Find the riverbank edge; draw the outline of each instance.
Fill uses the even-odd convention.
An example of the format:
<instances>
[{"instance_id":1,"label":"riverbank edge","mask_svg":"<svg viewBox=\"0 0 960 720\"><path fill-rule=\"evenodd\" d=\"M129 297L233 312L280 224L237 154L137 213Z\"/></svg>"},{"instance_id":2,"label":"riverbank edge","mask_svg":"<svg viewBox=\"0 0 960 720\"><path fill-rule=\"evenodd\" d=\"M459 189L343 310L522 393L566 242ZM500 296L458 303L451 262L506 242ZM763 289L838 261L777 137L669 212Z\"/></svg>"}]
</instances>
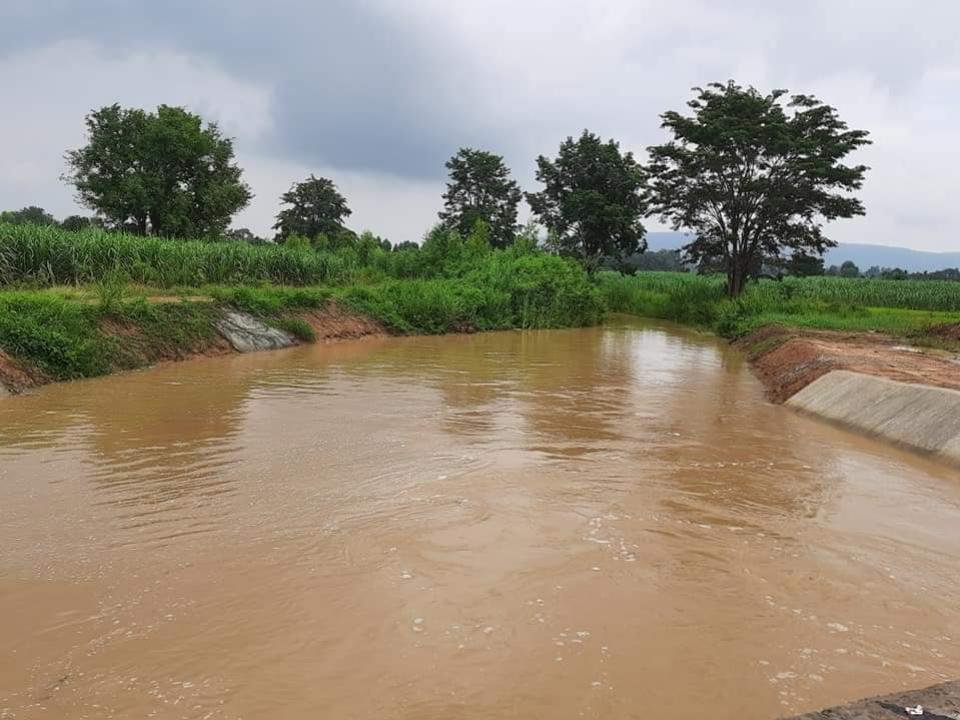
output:
<instances>
[{"instance_id":1,"label":"riverbank edge","mask_svg":"<svg viewBox=\"0 0 960 720\"><path fill-rule=\"evenodd\" d=\"M161 342L147 342L144 329L128 318L106 315L99 323L98 334L104 342L113 343L122 348L117 360L105 372L85 377L93 377L146 368L162 363L239 353L280 349L307 344L346 341L392 334L385 325L370 316L353 311L337 301L331 300L316 308L298 308L264 316L259 316L213 300L204 298L184 301L194 308L203 308L208 311L199 314L200 327L191 328L192 332L183 332L176 328ZM40 367L15 356L0 348L0 397L19 394L42 385L85 378L55 378ZM198 318L191 313L191 321L196 322Z\"/></svg>"},{"instance_id":2,"label":"riverbank edge","mask_svg":"<svg viewBox=\"0 0 960 720\"><path fill-rule=\"evenodd\" d=\"M960 466L960 359L900 344L895 338L879 334L845 333L767 326L733 342L733 347L744 353L771 401L867 435L872 436ZM144 329L128 318L104 314L97 331L103 340L120 348L116 361L99 376L163 363L232 353L279 349L312 342L332 342L401 333L366 315L330 298L315 307L286 308L281 312L255 314L213 299L196 299L176 302L178 308L203 308L202 312L189 311L190 333L172 327L161 342L147 341ZM0 350L0 395L16 394L37 386L64 379L51 376L38 367ZM453 331L474 331L460 326Z\"/></svg>"},{"instance_id":3,"label":"riverbank edge","mask_svg":"<svg viewBox=\"0 0 960 720\"><path fill-rule=\"evenodd\" d=\"M905 345L895 338L877 333L845 333L801 330L769 325L733 342L733 346L745 353L755 374L763 384L771 401L852 431L870 436L954 466L960 466L960 356L946 351Z\"/></svg>"},{"instance_id":4,"label":"riverbank edge","mask_svg":"<svg viewBox=\"0 0 960 720\"><path fill-rule=\"evenodd\" d=\"M945 388L905 383L885 378L841 370L834 370L820 377L787 400L786 405L801 412L920 453L954 466L960 466L960 392Z\"/></svg>"}]
</instances>

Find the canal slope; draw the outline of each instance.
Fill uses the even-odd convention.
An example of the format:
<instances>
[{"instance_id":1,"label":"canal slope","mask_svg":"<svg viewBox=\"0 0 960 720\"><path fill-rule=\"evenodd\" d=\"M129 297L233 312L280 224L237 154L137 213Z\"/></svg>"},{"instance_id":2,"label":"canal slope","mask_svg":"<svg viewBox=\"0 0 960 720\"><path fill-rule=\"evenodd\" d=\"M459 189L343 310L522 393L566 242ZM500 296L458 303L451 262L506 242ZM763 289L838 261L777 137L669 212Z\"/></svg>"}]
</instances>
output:
<instances>
[{"instance_id":1,"label":"canal slope","mask_svg":"<svg viewBox=\"0 0 960 720\"><path fill-rule=\"evenodd\" d=\"M778 327L766 327L734 343L748 355L755 372L764 384L771 400L852 430L875 437L954 465L960 465L960 358L948 352L903 345L893 338L879 334L800 331Z\"/></svg>"},{"instance_id":2,"label":"canal slope","mask_svg":"<svg viewBox=\"0 0 960 720\"><path fill-rule=\"evenodd\" d=\"M801 411L929 455L954 465L960 465L960 392L951 389L906 383L879 377L842 370L835 370L824 375L805 387L786 401L787 405Z\"/></svg>"},{"instance_id":3,"label":"canal slope","mask_svg":"<svg viewBox=\"0 0 960 720\"><path fill-rule=\"evenodd\" d=\"M31 358L18 357L0 348L0 396L20 393L31 388L57 381L109 374L151 366L160 363L229 354L281 349L307 343L354 339L388 334L385 326L372 317L352 311L335 301L328 301L317 307L292 308L279 311L256 314L204 298L184 300L173 298L151 298L135 312L107 313L81 324L67 319L53 319L44 327L53 341L30 346Z\"/></svg>"}]
</instances>

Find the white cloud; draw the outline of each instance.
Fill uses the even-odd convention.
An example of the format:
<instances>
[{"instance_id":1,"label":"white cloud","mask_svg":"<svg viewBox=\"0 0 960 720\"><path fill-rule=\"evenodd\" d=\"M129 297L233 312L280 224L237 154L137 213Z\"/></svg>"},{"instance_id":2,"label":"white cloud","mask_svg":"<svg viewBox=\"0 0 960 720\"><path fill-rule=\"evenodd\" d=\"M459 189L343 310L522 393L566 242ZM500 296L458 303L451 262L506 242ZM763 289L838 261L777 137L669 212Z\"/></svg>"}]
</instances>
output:
<instances>
[{"instance_id":1,"label":"white cloud","mask_svg":"<svg viewBox=\"0 0 960 720\"><path fill-rule=\"evenodd\" d=\"M267 237L272 237L272 226L279 208L279 196L290 189L291 184L312 175L334 178L340 192L345 196L352 211L347 225L359 231L370 230L396 243L409 240L419 242L431 225L437 221L437 213L441 207L444 182L406 179L382 173L348 170L321 166L313 167L242 151L237 154L240 165L246 169L246 180L255 190L256 196L248 207L236 216L233 225L248 227Z\"/></svg>"},{"instance_id":2,"label":"white cloud","mask_svg":"<svg viewBox=\"0 0 960 720\"><path fill-rule=\"evenodd\" d=\"M383 173L365 172L302 164L264 154L263 141L272 126L270 89L234 79L206 60L167 50L116 55L85 41L72 41L24 52L0 63L0 84L5 90L8 107L27 110L0 118L0 157L4 158L0 178L0 208L16 208L37 203L58 217L89 211L74 204L71 189L57 179L64 169L63 152L84 143L83 118L91 109L119 101L126 106L154 107L159 104L182 105L219 124L224 133L234 138L238 161L256 195L249 206L235 217L234 226L246 226L269 238L281 196L293 182L312 174L332 177L351 202L351 225L359 229L371 229L394 240L419 240L435 219L441 203L442 181L410 180Z\"/></svg>"},{"instance_id":3,"label":"white cloud","mask_svg":"<svg viewBox=\"0 0 960 720\"><path fill-rule=\"evenodd\" d=\"M270 90L238 81L197 58L169 51L147 52L118 56L86 42L66 42L21 53L0 63L0 87L4 87L5 107L17 109L16 113L4 112L0 118L0 157L4 158L0 178L0 206L6 209L37 203L58 216L84 211L73 203L71 189L57 179L64 170L63 152L84 144L84 116L92 109L120 101L127 106L155 107L160 104L183 105L220 124L225 134L237 138L237 145L257 140L270 126Z\"/></svg>"}]
</instances>

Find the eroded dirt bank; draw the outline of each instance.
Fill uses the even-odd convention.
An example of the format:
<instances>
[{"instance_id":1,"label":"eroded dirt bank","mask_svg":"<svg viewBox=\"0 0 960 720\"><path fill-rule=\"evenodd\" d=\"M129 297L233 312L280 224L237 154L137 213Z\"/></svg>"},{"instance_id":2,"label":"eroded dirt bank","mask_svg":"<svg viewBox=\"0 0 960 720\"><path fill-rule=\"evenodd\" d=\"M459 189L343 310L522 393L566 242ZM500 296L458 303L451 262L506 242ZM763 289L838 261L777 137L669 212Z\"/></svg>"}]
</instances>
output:
<instances>
[{"instance_id":1,"label":"eroded dirt bank","mask_svg":"<svg viewBox=\"0 0 960 720\"><path fill-rule=\"evenodd\" d=\"M121 350L107 372L111 373L145 367L161 363L304 344L304 340L273 325L278 318L258 318L223 306L209 316L209 332L172 334L171 339L160 343L150 340L147 329L127 320L106 319L99 323L98 332L104 340L117 343ZM308 342L329 342L388 334L386 328L374 319L351 311L332 301L322 308L285 312L283 318L299 318L310 327L315 337ZM17 394L30 388L56 381L41 369L0 350L0 395ZM238 342L237 329L224 320L231 318L245 319L249 323L244 329L244 342ZM165 302L166 298L154 299L150 301Z\"/></svg>"},{"instance_id":2,"label":"eroded dirt bank","mask_svg":"<svg viewBox=\"0 0 960 720\"><path fill-rule=\"evenodd\" d=\"M26 366L0 349L0 396L13 393L17 393L32 386L48 381L40 371Z\"/></svg>"},{"instance_id":3,"label":"eroded dirt bank","mask_svg":"<svg viewBox=\"0 0 960 720\"><path fill-rule=\"evenodd\" d=\"M906 345L901 340L882 334L847 333L807 330L770 326L761 329L737 341L733 344L746 353L754 370L764 384L771 400L782 403L815 380L834 370L845 370L910 383L960 390L960 354L941 350L923 349ZM935 335L947 340L960 337L960 323L935 329Z\"/></svg>"}]
</instances>

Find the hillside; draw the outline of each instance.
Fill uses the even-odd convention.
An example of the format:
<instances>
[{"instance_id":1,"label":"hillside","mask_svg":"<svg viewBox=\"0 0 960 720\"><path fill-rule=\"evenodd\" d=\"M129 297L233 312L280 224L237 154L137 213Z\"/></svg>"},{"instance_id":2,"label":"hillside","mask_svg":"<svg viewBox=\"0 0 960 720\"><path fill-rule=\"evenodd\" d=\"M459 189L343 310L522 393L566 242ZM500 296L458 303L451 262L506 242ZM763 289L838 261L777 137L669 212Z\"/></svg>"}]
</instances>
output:
<instances>
[{"instance_id":1,"label":"hillside","mask_svg":"<svg viewBox=\"0 0 960 720\"><path fill-rule=\"evenodd\" d=\"M859 244L845 243L828 251L825 258L826 265L839 265L848 260L852 260L863 270L875 265L882 267L896 267L913 272L931 271L960 266L960 251L939 253L914 250L910 248L869 244ZM687 236L681 233L671 232L650 232L647 236L649 250L675 249L687 242Z\"/></svg>"}]
</instances>

